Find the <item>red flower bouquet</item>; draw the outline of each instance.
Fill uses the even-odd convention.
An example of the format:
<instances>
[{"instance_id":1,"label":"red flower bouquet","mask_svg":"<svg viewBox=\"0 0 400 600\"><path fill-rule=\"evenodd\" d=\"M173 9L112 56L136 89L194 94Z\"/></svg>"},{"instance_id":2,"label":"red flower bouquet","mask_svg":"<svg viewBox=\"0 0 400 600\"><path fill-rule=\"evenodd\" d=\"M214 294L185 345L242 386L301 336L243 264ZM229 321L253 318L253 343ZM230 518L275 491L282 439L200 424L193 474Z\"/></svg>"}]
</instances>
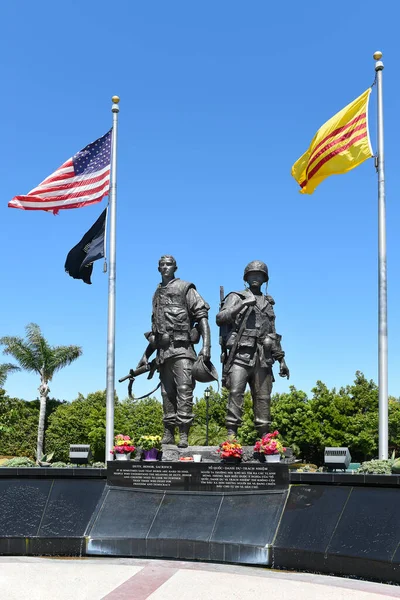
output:
<instances>
[{"instance_id":1,"label":"red flower bouquet","mask_svg":"<svg viewBox=\"0 0 400 600\"><path fill-rule=\"evenodd\" d=\"M268 455L275 455L279 454L283 456L286 450L279 438L280 433L276 430L272 433L268 433L264 435L261 439L256 441L254 448L254 452L261 454Z\"/></svg>"},{"instance_id":2,"label":"red flower bouquet","mask_svg":"<svg viewBox=\"0 0 400 600\"><path fill-rule=\"evenodd\" d=\"M133 441L130 436L119 434L115 436L115 444L113 448L110 452L113 454L131 454L135 455L136 451L136 447L133 445Z\"/></svg>"},{"instance_id":3,"label":"red flower bouquet","mask_svg":"<svg viewBox=\"0 0 400 600\"><path fill-rule=\"evenodd\" d=\"M232 440L227 440L219 444L219 447L217 451L223 459L228 458L241 458L243 453L242 445L235 439L230 439Z\"/></svg>"}]
</instances>

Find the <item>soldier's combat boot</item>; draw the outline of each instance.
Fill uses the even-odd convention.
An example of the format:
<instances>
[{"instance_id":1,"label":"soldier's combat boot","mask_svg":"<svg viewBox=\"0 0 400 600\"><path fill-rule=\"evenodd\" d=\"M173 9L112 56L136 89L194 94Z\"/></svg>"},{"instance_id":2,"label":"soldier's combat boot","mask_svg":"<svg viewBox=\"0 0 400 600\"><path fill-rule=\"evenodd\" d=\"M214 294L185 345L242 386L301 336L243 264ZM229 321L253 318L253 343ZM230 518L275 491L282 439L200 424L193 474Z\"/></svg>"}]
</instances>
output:
<instances>
[{"instance_id":1,"label":"soldier's combat boot","mask_svg":"<svg viewBox=\"0 0 400 600\"><path fill-rule=\"evenodd\" d=\"M172 426L168 425L169 426L164 426L164 432L163 437L161 441L161 444L166 444L164 445L171 444L175 445L174 429L176 429Z\"/></svg>"},{"instance_id":2,"label":"soldier's combat boot","mask_svg":"<svg viewBox=\"0 0 400 600\"><path fill-rule=\"evenodd\" d=\"M237 427L233 426L228 426L227 429L227 437L234 437L234 439L237 435Z\"/></svg>"},{"instance_id":3,"label":"soldier's combat boot","mask_svg":"<svg viewBox=\"0 0 400 600\"><path fill-rule=\"evenodd\" d=\"M264 425L256 428L257 432L259 438L261 438L270 432L270 423L268 423Z\"/></svg>"},{"instance_id":4,"label":"soldier's combat boot","mask_svg":"<svg viewBox=\"0 0 400 600\"><path fill-rule=\"evenodd\" d=\"M188 435L189 427L187 426L180 426L179 428L180 440L179 438L178 448L187 448L188 446Z\"/></svg>"}]
</instances>

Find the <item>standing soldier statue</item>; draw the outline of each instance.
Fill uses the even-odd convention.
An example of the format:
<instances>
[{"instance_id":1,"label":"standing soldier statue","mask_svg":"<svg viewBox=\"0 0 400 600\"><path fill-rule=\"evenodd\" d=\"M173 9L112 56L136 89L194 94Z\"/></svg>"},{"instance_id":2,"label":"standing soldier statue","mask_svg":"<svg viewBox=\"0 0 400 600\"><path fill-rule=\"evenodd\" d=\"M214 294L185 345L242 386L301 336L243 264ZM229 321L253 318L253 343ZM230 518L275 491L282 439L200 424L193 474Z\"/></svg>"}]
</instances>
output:
<instances>
[{"instance_id":1,"label":"standing soldier statue","mask_svg":"<svg viewBox=\"0 0 400 600\"><path fill-rule=\"evenodd\" d=\"M242 291L229 293L222 301L221 309L216 318L217 323L220 327L220 341L222 348L221 360L223 364L223 374L222 383L229 391L226 423L228 435L236 435L238 427L242 424L243 403L246 386L249 382L253 403L255 427L260 437L269 432L270 420L270 402L273 380L272 364L278 360L280 364L279 376L289 378L289 370L284 359L285 354L280 345L281 336L276 333L275 326L274 301L272 297L261 292L261 286L269 280L267 265L261 261L256 260L249 263L244 270L244 280L250 287Z\"/></svg>"},{"instance_id":2,"label":"standing soldier statue","mask_svg":"<svg viewBox=\"0 0 400 600\"><path fill-rule=\"evenodd\" d=\"M137 368L148 366L148 359L155 350L157 351L156 362L160 376L163 407L164 436L162 440L162 444L175 444L174 434L175 428L178 425L180 437L178 447L184 448L188 446L188 434L193 418L193 393L196 378L200 381L211 381L217 378L216 372L210 361L210 330L208 320L209 306L197 292L195 286L191 283L175 278L177 265L173 256L165 255L160 258L158 267L162 280L158 286L153 297L152 322L152 331L146 334L149 344ZM197 358L194 345L202 336L203 346Z\"/></svg>"}]
</instances>

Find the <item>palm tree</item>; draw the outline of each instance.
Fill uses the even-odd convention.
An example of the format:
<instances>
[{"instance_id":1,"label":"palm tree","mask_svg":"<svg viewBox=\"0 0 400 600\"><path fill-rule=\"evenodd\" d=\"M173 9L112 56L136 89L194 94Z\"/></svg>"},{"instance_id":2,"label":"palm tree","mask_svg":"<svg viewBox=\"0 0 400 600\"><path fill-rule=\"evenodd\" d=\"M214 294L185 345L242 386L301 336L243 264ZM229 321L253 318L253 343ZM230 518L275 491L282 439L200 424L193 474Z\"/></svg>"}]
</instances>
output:
<instances>
[{"instance_id":1,"label":"palm tree","mask_svg":"<svg viewBox=\"0 0 400 600\"><path fill-rule=\"evenodd\" d=\"M44 437L44 431L47 399L50 391L48 384L51 380L55 372L70 364L79 357L83 353L81 347L72 345L68 346L50 346L46 339L42 335L40 328L37 324L31 323L26 326L26 339L14 336L7 336L0 338L0 344L5 346L4 354L13 356L19 364L22 369L36 373L40 376L40 386L39 386L40 406L37 443L37 460L40 461L43 455Z\"/></svg>"},{"instance_id":2,"label":"palm tree","mask_svg":"<svg viewBox=\"0 0 400 600\"><path fill-rule=\"evenodd\" d=\"M4 364L0 364L0 388L4 388L3 387L7 378L8 374L12 372L19 371L20 369L21 368L16 365L14 365L10 363L2 363Z\"/></svg>"}]
</instances>

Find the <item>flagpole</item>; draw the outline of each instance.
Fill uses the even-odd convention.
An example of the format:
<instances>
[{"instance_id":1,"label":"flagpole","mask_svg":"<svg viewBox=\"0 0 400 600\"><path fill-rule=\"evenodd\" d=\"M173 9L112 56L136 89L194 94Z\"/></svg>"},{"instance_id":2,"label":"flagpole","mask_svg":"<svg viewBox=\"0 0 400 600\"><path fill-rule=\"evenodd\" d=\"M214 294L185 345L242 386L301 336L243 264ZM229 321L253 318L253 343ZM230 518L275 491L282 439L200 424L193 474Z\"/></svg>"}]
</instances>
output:
<instances>
[{"instance_id":1,"label":"flagpole","mask_svg":"<svg viewBox=\"0 0 400 600\"><path fill-rule=\"evenodd\" d=\"M110 178L109 209L109 267L108 290L108 319L107 342L107 364L106 387L106 447L105 462L112 460L113 456L111 452L113 446L114 436L114 405L115 383L115 309L116 287L116 199L117 177L117 136L119 105L120 100L118 96L112 96L112 103L113 122L112 135L111 167Z\"/></svg>"},{"instance_id":2,"label":"flagpole","mask_svg":"<svg viewBox=\"0 0 400 600\"><path fill-rule=\"evenodd\" d=\"M375 65L377 89L377 130L378 146L377 157L378 187L378 269L379 303L379 341L378 345L379 361L379 459L388 459L388 339L387 316L387 269L386 246L386 214L385 191L384 155L383 95L382 90L382 73L384 66L381 60L382 52L378 51L372 56L376 61Z\"/></svg>"}]
</instances>

